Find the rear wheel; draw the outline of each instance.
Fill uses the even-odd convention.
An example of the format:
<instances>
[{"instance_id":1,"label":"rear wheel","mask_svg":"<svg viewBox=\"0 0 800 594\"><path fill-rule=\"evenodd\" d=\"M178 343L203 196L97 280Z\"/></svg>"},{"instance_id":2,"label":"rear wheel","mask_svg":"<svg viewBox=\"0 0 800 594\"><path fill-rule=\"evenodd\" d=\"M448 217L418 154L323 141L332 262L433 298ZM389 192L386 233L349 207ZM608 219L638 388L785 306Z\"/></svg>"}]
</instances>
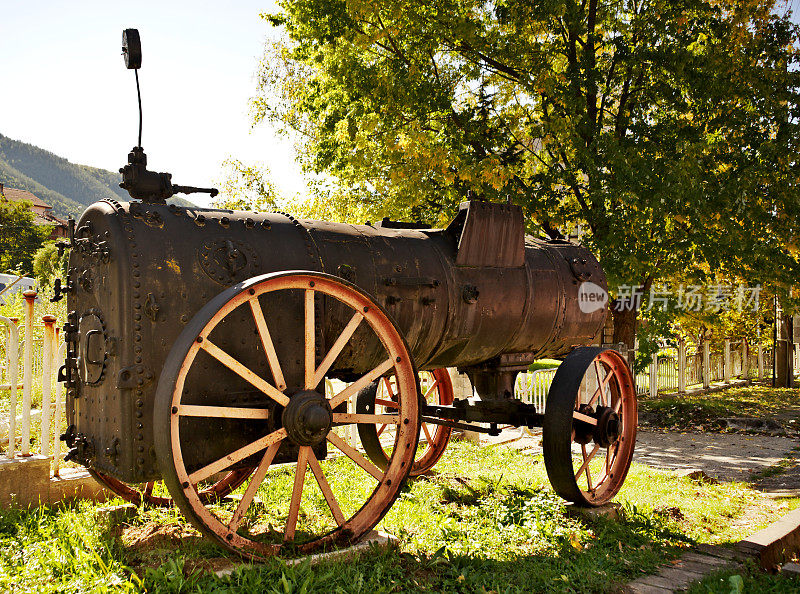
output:
<instances>
[{"instance_id":1,"label":"rear wheel","mask_svg":"<svg viewBox=\"0 0 800 594\"><path fill-rule=\"evenodd\" d=\"M442 456L447 447L451 433L451 428L422 422L419 445L410 476L418 476L429 472ZM391 376L383 378L360 392L357 401L357 412L368 414L388 414L397 409L397 386L395 377ZM360 441L371 461L381 468L386 468L395 440L395 430L394 426L383 423L374 425L357 425ZM420 389L426 404L451 406L454 399L452 382L448 371L444 367L430 371L419 372Z\"/></svg>"},{"instance_id":2,"label":"rear wheel","mask_svg":"<svg viewBox=\"0 0 800 594\"><path fill-rule=\"evenodd\" d=\"M635 384L627 363L617 351L595 347L583 347L573 351L558 368L547 398L543 428L544 459L549 479L555 491L563 498L583 506L599 506L609 501L622 487L632 460L637 431L637 408Z\"/></svg>"}]
</instances>

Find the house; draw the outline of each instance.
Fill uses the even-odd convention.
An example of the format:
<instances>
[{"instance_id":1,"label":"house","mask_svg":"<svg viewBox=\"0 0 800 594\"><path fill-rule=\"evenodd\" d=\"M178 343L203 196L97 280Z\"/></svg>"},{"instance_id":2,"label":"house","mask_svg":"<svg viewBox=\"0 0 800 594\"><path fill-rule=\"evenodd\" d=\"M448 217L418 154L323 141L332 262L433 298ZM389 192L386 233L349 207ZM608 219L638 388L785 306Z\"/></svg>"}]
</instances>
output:
<instances>
[{"instance_id":1,"label":"house","mask_svg":"<svg viewBox=\"0 0 800 594\"><path fill-rule=\"evenodd\" d=\"M0 183L0 197L12 202L27 201L31 203L30 209L34 212L35 216L34 223L37 225L48 225L53 227L52 232L48 239L52 240L67 237L67 222L58 218L51 214L52 207L28 191L14 188L4 188L3 183Z\"/></svg>"}]
</instances>

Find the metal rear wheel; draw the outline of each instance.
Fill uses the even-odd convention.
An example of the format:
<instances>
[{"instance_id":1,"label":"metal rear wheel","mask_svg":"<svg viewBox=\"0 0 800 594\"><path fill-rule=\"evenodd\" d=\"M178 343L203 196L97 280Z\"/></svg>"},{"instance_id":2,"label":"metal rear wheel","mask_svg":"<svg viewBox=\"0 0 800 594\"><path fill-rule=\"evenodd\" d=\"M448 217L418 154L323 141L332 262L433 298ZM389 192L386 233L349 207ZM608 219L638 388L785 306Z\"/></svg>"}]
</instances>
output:
<instances>
[{"instance_id":1,"label":"metal rear wheel","mask_svg":"<svg viewBox=\"0 0 800 594\"><path fill-rule=\"evenodd\" d=\"M631 462L635 444L637 424L637 406L634 380L626 361L618 352L598 347L583 347L574 350L559 366L548 394L543 425L543 444L545 465L551 485L562 498L582 506L601 506L614 497L623 485Z\"/></svg>"},{"instance_id":2,"label":"metal rear wheel","mask_svg":"<svg viewBox=\"0 0 800 594\"><path fill-rule=\"evenodd\" d=\"M442 456L447 447L452 429L441 425L430 425L422 421L420 439L417 455L409 476L418 476L429 472ZM390 413L397 408L397 390L395 377L385 377L362 390L357 397L357 412L380 414ZM360 424L358 430L360 441L371 461L381 468L386 467L395 439L393 426L383 423L374 425ZM444 368L418 372L422 397L427 403L448 406L452 404L454 399L452 382L448 371Z\"/></svg>"}]
</instances>

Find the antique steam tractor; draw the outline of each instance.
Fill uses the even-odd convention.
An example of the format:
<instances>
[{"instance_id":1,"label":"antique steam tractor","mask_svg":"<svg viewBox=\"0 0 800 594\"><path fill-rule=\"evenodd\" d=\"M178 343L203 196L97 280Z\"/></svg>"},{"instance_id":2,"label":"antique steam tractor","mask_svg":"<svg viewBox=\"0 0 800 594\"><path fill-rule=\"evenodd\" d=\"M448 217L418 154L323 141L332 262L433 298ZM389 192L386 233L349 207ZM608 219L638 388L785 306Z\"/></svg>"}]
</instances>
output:
<instances>
[{"instance_id":1,"label":"antique steam tractor","mask_svg":"<svg viewBox=\"0 0 800 594\"><path fill-rule=\"evenodd\" d=\"M290 550L303 551L354 542L375 526L391 506L409 474L427 471L443 452L453 427L496 433L500 425L542 426L545 464L552 485L559 495L580 505L600 505L615 495L623 484L633 453L637 419L634 383L625 360L613 350L589 346L604 326L605 308L579 307L579 288L586 282L605 288L604 272L586 248L562 240L546 241L526 236L519 207L469 200L445 229L393 221L356 225L296 219L287 214L246 212L167 205L164 200L176 192L211 191L172 185L169 174L148 171L140 137L123 171L123 185L138 202L103 200L89 207L70 231L69 273L59 290L67 295L69 314L65 330L69 354L62 374L68 385L69 456L123 496L166 505L175 502L193 525L225 547L255 560ZM514 398L515 376L542 357L564 358L550 388L545 413ZM454 401L446 366L467 372L480 398ZM141 57L136 30L126 30L123 41L127 66L138 69Z\"/></svg>"}]
</instances>

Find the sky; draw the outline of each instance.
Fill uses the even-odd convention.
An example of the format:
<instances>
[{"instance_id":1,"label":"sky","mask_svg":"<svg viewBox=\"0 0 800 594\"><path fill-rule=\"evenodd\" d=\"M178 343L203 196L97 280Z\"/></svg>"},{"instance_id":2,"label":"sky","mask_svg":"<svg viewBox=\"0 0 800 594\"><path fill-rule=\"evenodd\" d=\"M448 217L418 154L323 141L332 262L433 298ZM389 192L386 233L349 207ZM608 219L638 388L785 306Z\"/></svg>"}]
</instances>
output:
<instances>
[{"instance_id":1,"label":"sky","mask_svg":"<svg viewBox=\"0 0 800 594\"><path fill-rule=\"evenodd\" d=\"M247 100L256 92L255 74L266 37L276 34L258 14L277 10L273 0L224 2L199 0L117 2L37 0L33 1L4 0L0 17L0 134L41 147L71 161L115 171L126 163L128 151L137 143L138 117L134 72L125 68L121 51L122 29L137 28L141 36L143 60L139 74L143 106L143 143L150 170L171 172L175 184L208 187L221 180L221 164L228 156L268 166L279 190L288 197L306 190L290 139L279 135L265 123L251 131ZM208 195L194 194L189 198L200 206L208 204Z\"/></svg>"}]
</instances>

